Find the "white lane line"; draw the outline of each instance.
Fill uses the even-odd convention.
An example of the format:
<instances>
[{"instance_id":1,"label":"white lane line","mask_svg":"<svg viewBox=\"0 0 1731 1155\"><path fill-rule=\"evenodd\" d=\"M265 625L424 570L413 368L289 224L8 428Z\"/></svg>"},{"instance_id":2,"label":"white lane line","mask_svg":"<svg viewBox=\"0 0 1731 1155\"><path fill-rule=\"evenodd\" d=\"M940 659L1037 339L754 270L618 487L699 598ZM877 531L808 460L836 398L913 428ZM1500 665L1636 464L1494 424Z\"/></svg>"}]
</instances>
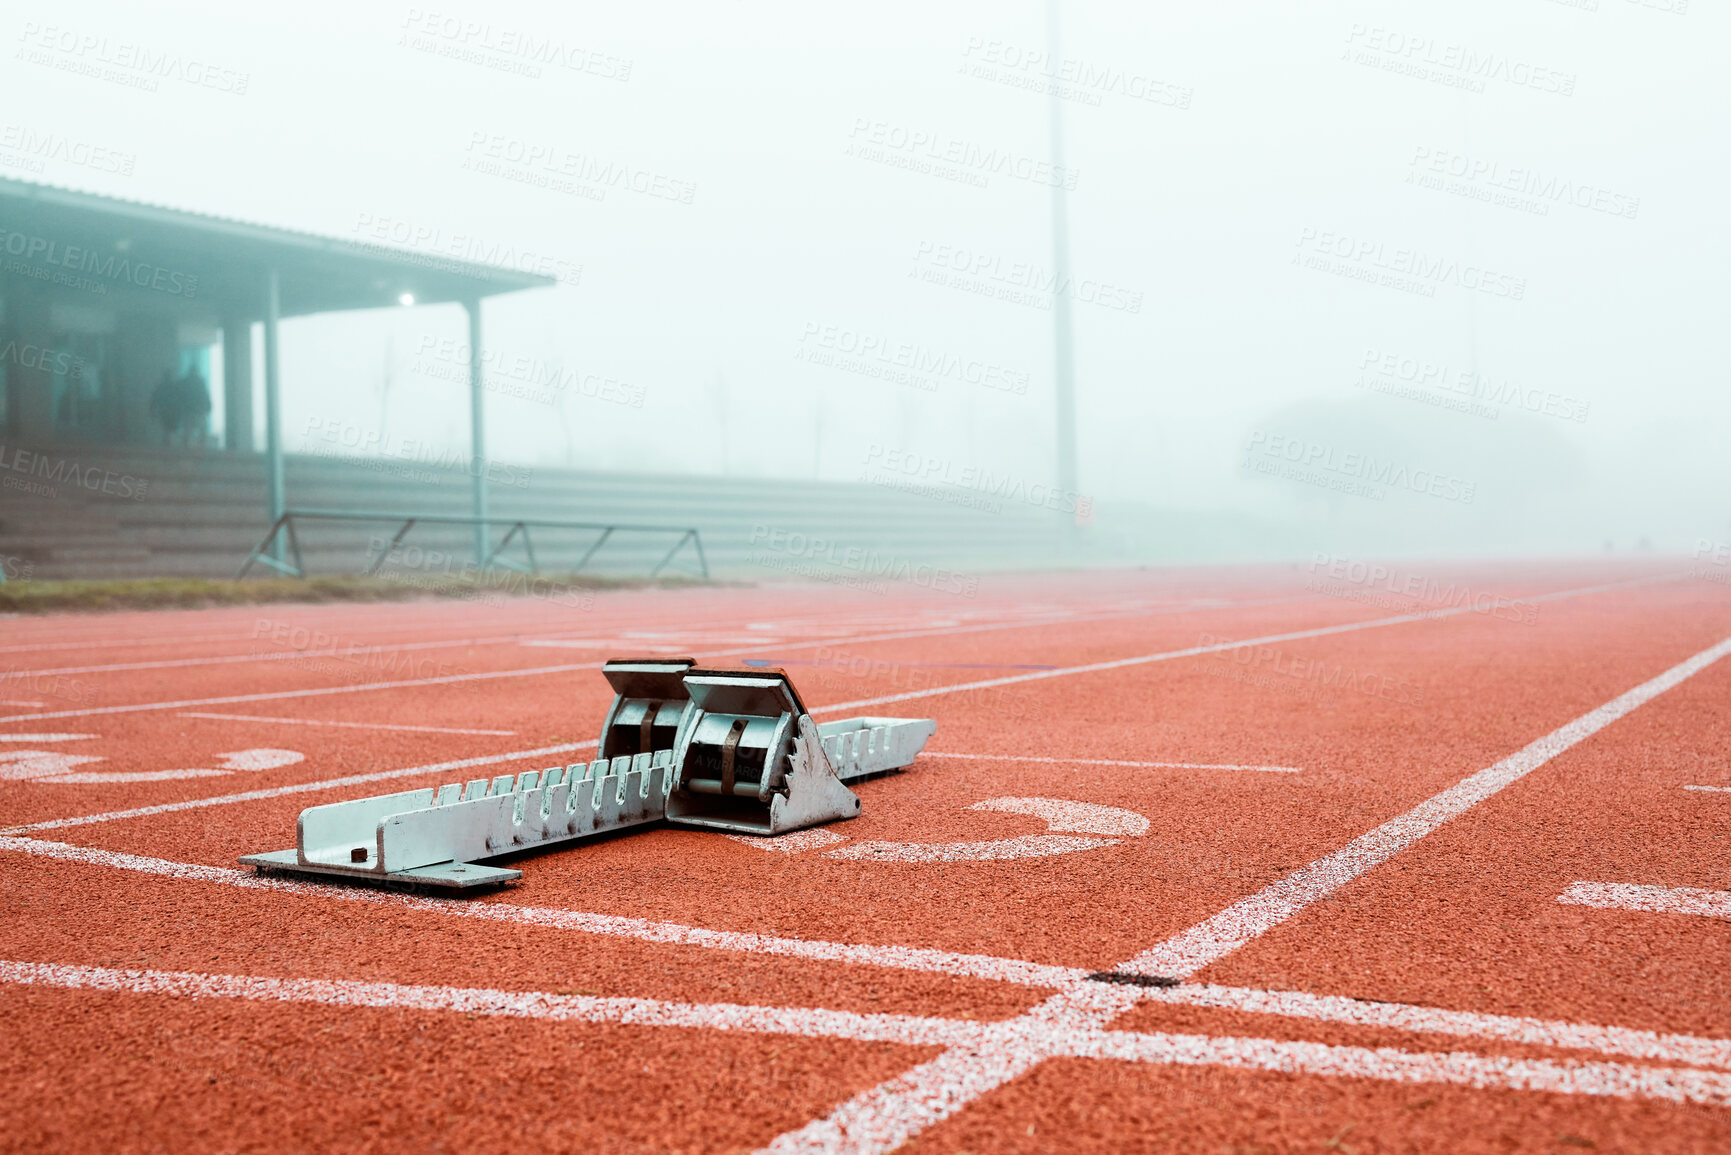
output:
<instances>
[{"instance_id":1,"label":"white lane line","mask_svg":"<svg viewBox=\"0 0 1731 1155\"><path fill-rule=\"evenodd\" d=\"M235 654L50 668L16 670L14 675L34 677L196 667L241 663L328 659L351 659L382 654L452 648L509 645L629 649L638 639L572 640L522 633L484 637L320 648L280 648ZM1116 613L1104 615L1047 616L931 630L904 631L868 639L877 640L924 636L933 632L946 634L1098 620L1143 615ZM750 641L749 648L724 653L745 652L782 647L797 648L867 639L815 639L811 642L783 641L775 638L711 638L708 645ZM233 639L259 644L260 637ZM691 649L685 643L671 644L674 649ZM1316 600L1309 597L1280 600ZM384 668L397 663L377 663Z\"/></svg>"},{"instance_id":2,"label":"white lane line","mask_svg":"<svg viewBox=\"0 0 1731 1155\"><path fill-rule=\"evenodd\" d=\"M988 1045L952 1049L839 1105L828 1115L775 1138L754 1155L873 1155L894 1150L918 1133L960 1111L965 1105L1030 1071L1055 1053L1029 1037L1008 1037L1000 1026L986 1041Z\"/></svg>"},{"instance_id":3,"label":"white lane line","mask_svg":"<svg viewBox=\"0 0 1731 1155\"><path fill-rule=\"evenodd\" d=\"M1731 1106L1731 1076L1707 1071L1609 1063L1520 1059L1464 1053L1429 1053L1252 1038L1125 1032L1056 1024L1020 1025L1022 1021L983 1023L928 1017L740 1004L693 1004L646 998L624 998L344 980L140 970L17 961L0 961L0 983L187 999L217 998L349 1008L402 1009L548 1021L709 1030L950 1048L944 1057L996 1052L991 1079L996 1086L1047 1057L1059 1056L1172 1065L1203 1065L1321 1076L1692 1103ZM925 1125L917 1112L891 1122L878 1115L835 1121L823 1147L828 1150L884 1150ZM784 1137L769 1146L770 1151L804 1150ZM955 1091L960 1098L976 1088L964 1082Z\"/></svg>"},{"instance_id":4,"label":"white lane line","mask_svg":"<svg viewBox=\"0 0 1731 1155\"><path fill-rule=\"evenodd\" d=\"M347 786L540 757L596 747L596 739L399 769L296 784L271 788L41 822L5 828L6 834L65 828L212 806L335 789Z\"/></svg>"},{"instance_id":5,"label":"white lane line","mask_svg":"<svg viewBox=\"0 0 1731 1155\"><path fill-rule=\"evenodd\" d=\"M1644 885L1588 882L1574 882L1557 898L1558 903L1641 912L1696 915L1731 920L1731 891L1715 891L1692 888L1668 888Z\"/></svg>"},{"instance_id":6,"label":"white lane line","mask_svg":"<svg viewBox=\"0 0 1731 1155\"><path fill-rule=\"evenodd\" d=\"M1183 979L1235 950L1413 844L1439 826L1495 794L1640 705L1731 653L1730 637L1532 743L1518 753L1466 779L1353 842L1112 969L1122 973ZM950 1051L836 1107L829 1115L779 1137L766 1151L881 1155L1039 1062L1008 1043L1002 1047ZM1102 1027L1159 988L1085 981L1065 988L1006 1027L1022 1022Z\"/></svg>"},{"instance_id":7,"label":"white lane line","mask_svg":"<svg viewBox=\"0 0 1731 1155\"><path fill-rule=\"evenodd\" d=\"M1162 1002L1422 1033L1578 1050L1643 1059L1731 1070L1731 1039L1717 1039L1556 1020L1455 1011L1410 1004L1387 1003L1298 992L1184 984L1176 987L1149 990L1148 1002Z\"/></svg>"},{"instance_id":8,"label":"white lane line","mask_svg":"<svg viewBox=\"0 0 1731 1155\"><path fill-rule=\"evenodd\" d=\"M536 926L568 931L733 952L793 957L807 960L889 968L1052 988L1085 979L1087 970L925 948L849 944L715 930L656 921L567 910L516 906L507 902L427 898L345 885L324 884L207 865L184 863L36 839L0 836L0 850L172 878L324 899L388 906L453 917Z\"/></svg>"},{"instance_id":9,"label":"white lane line","mask_svg":"<svg viewBox=\"0 0 1731 1155\"><path fill-rule=\"evenodd\" d=\"M1730 637L1533 742L1516 753L1476 773L1346 845L1123 964L1119 970L1153 976L1187 977L1234 951L1408 847L1449 821L1503 790L1617 720L1731 653Z\"/></svg>"},{"instance_id":10,"label":"white lane line","mask_svg":"<svg viewBox=\"0 0 1731 1155\"><path fill-rule=\"evenodd\" d=\"M76 717L184 709L191 707L311 697L411 687L446 685L506 678L538 676L595 669L600 663L577 663L557 666L490 671L395 681L265 692L206 698L152 702L0 717L0 723L25 720L33 721L49 718Z\"/></svg>"},{"instance_id":11,"label":"white lane line","mask_svg":"<svg viewBox=\"0 0 1731 1155\"><path fill-rule=\"evenodd\" d=\"M176 637L110 638L66 641L23 643L0 646L0 653L37 652L46 650L101 649L129 648L156 644L178 646L216 641L242 643L248 640L248 636L242 633L197 635Z\"/></svg>"},{"instance_id":12,"label":"white lane line","mask_svg":"<svg viewBox=\"0 0 1731 1155\"><path fill-rule=\"evenodd\" d=\"M152 782L229 776L233 771L217 769L188 768L155 771L113 772L78 772L37 779L37 783L47 785L76 784L102 784Z\"/></svg>"},{"instance_id":13,"label":"white lane line","mask_svg":"<svg viewBox=\"0 0 1731 1155\"><path fill-rule=\"evenodd\" d=\"M1686 785L1683 788L1690 791L1709 792L1731 792L1731 786Z\"/></svg>"},{"instance_id":14,"label":"white lane line","mask_svg":"<svg viewBox=\"0 0 1731 1155\"><path fill-rule=\"evenodd\" d=\"M0 742L17 742L50 743L97 738L101 735L85 733L0 733Z\"/></svg>"},{"instance_id":15,"label":"white lane line","mask_svg":"<svg viewBox=\"0 0 1731 1155\"><path fill-rule=\"evenodd\" d=\"M222 634L117 638L111 637L63 641L27 643L0 646L0 653L96 649L108 650L159 645L176 647L213 642L240 644L257 643L262 639L258 633L235 632ZM424 634L449 625L449 616L433 615L422 619L394 622L381 629L382 633ZM558 635L536 631L513 634L511 638L535 636L554 637ZM296 629L329 634L331 630L316 630L312 627L295 627ZM395 643L380 642L373 644L389 647ZM269 603L259 603L260 609Z\"/></svg>"},{"instance_id":16,"label":"white lane line","mask_svg":"<svg viewBox=\"0 0 1731 1155\"><path fill-rule=\"evenodd\" d=\"M22 715L0 716L0 723L43 719L125 713L316 696L468 682L503 678L537 676L600 668L601 662L585 662L554 666L482 672L344 686L277 691L227 697L96 707ZM1136 617L1157 616L1158 612L1151 614L1132 613L1032 621L1014 621L870 635L848 635L790 643L774 642L708 653L707 660L773 649L798 649L957 634ZM1315 597L1282 599L1276 601L1319 601Z\"/></svg>"},{"instance_id":17,"label":"white lane line","mask_svg":"<svg viewBox=\"0 0 1731 1155\"><path fill-rule=\"evenodd\" d=\"M399 682L272 692L227 698L151 703L5 718L0 718L0 722L32 718L144 711L192 706L313 696L417 685L442 684L486 678L524 676L599 668L600 663L583 663L535 669L502 671ZM162 812L153 807L59 820L52 824L37 824L14 828L21 830L39 830ZM173 804L170 809L181 809L239 801L249 801L261 796L256 791L241 795L231 795ZM328 785L305 784L295 789L315 790L379 778L364 777L332 780ZM810 644L852 644L885 639L877 637L831 639ZM960 628L925 633L956 633L998 626ZM386 772L385 777L397 777L416 772L411 770ZM500 755L497 760L531 756L535 751L517 755ZM741 653L776 647L765 645L730 652ZM887 635L883 637L924 636L916 635Z\"/></svg>"},{"instance_id":18,"label":"white lane line","mask_svg":"<svg viewBox=\"0 0 1731 1155\"><path fill-rule=\"evenodd\" d=\"M242 696L235 698L147 704L64 712L54 715L31 715L22 717L35 718L81 714L161 709L286 697L302 697L417 684L443 684L459 680L573 671L594 668L594 664L574 664L533 670L502 671L404 682L314 689ZM1471 610L1471 606L1416 615L1406 615L1243 642L1226 644L1222 647L1204 647L1141 658L1126 659L1118 663L1097 664L1019 676L1010 681L1092 671L1209 651L1216 648L1233 648L1302 636L1313 636L1432 618ZM283 792L315 791L462 766L487 764L494 761L506 761L597 745L589 742L492 756L482 759L398 770L279 788ZM65 819L11 828L22 831L45 830L193 808L276 796L275 793L254 791L244 793ZM1550 600L1629 585L1674 580L1671 576L1600 587L1591 587L1536 596L1532 601ZM941 687L895 696L894 700L948 692L966 687ZM874 702L851 703L828 708L836 710L867 704ZM0 717L0 722L19 719Z\"/></svg>"},{"instance_id":19,"label":"white lane line","mask_svg":"<svg viewBox=\"0 0 1731 1155\"><path fill-rule=\"evenodd\" d=\"M1055 1041L1068 1045L1054 1055L1182 1065L1213 1065L1338 1078L1383 1080L1388 1082L1453 1084L1481 1090L1509 1090L1598 1097L1651 1099L1670 1102L1731 1105L1731 1076L1706 1071L1608 1063L1540 1060L1461 1053L1411 1052L1390 1048L1366 1048L1252 1038L1193 1036L1099 1030L1082 1032Z\"/></svg>"},{"instance_id":20,"label":"white lane line","mask_svg":"<svg viewBox=\"0 0 1731 1155\"><path fill-rule=\"evenodd\" d=\"M0 982L186 998L224 998L348 1007L410 1009L545 1020L736 1031L841 1038L918 1046L967 1044L981 1035L979 1023L899 1015L732 1004L687 1004L648 998L620 998L339 980L171 972L23 962L0 962Z\"/></svg>"},{"instance_id":21,"label":"white lane line","mask_svg":"<svg viewBox=\"0 0 1731 1155\"><path fill-rule=\"evenodd\" d=\"M508 730L474 729L394 724L329 721L295 718L187 711L178 716L206 719L240 720L244 721L362 729L500 736L513 736L516 731Z\"/></svg>"},{"instance_id":22,"label":"white lane line","mask_svg":"<svg viewBox=\"0 0 1731 1155\"><path fill-rule=\"evenodd\" d=\"M470 918L712 950L895 969L1011 983L1038 988L1059 988L1088 978L1088 970L928 949L850 944L713 930L677 924L566 910L417 897L398 893L258 875L236 869L179 862L34 839L0 836L0 850L187 881L269 891L309 898L367 903L450 917ZM1186 984L1147 991L1148 1000L1284 1017L1325 1021L1495 1042L1510 1042L1731 1070L1731 1040L1564 1021L1457 1011L1409 1004L1395 1004L1299 992ZM760 847L774 840L727 836ZM831 834L820 827L805 834Z\"/></svg>"},{"instance_id":23,"label":"white lane line","mask_svg":"<svg viewBox=\"0 0 1731 1155\"><path fill-rule=\"evenodd\" d=\"M101 664L58 668L24 669L16 671L17 676L40 677L45 676L137 671L150 669L189 668L241 663L328 659L344 659L388 653L422 651L432 649L499 645L521 640L523 634L510 636L367 645L354 645L338 648L312 649L286 648L259 650L238 654Z\"/></svg>"},{"instance_id":24,"label":"white lane line","mask_svg":"<svg viewBox=\"0 0 1731 1155\"><path fill-rule=\"evenodd\" d=\"M1139 656L976 681L937 686L818 707L813 713L831 713L955 693L1021 684L1052 678L1115 670L1192 656L1336 635L1412 622L1437 620L1477 611L1475 606L1468 604L1451 608L1411 613L1236 641L1231 641ZM1679 580L1683 575L1664 575L1657 577L1558 591L1525 599L1532 602L1556 600L1642 585Z\"/></svg>"},{"instance_id":25,"label":"white lane line","mask_svg":"<svg viewBox=\"0 0 1731 1155\"><path fill-rule=\"evenodd\" d=\"M958 759L998 762L1020 762L1065 765L1091 765L1136 768L1168 768L1214 770L1229 770L1284 773L1301 773L1298 767L1233 764L1208 764L1185 762L1136 761L1106 759L1046 757L999 754L980 754L926 750L921 752L922 757Z\"/></svg>"},{"instance_id":26,"label":"white lane line","mask_svg":"<svg viewBox=\"0 0 1731 1155\"><path fill-rule=\"evenodd\" d=\"M0 717L0 722L143 712L213 705L223 705L373 691L411 687L446 685L507 678L541 676L598 669L601 662L583 662L552 666L488 671L371 683L277 691L197 699L166 701L99 707ZM777 647L774 643L734 651L725 651L714 657ZM839 638L836 643L850 643L868 639Z\"/></svg>"}]
</instances>

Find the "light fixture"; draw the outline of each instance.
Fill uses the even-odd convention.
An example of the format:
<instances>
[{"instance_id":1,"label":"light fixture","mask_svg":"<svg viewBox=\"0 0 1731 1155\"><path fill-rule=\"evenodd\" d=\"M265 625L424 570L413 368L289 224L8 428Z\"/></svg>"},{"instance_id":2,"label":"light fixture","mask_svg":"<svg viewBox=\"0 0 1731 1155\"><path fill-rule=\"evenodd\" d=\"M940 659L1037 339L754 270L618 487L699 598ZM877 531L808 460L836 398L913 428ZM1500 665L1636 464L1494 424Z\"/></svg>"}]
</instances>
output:
<instances>
[{"instance_id":1,"label":"light fixture","mask_svg":"<svg viewBox=\"0 0 1731 1155\"><path fill-rule=\"evenodd\" d=\"M405 291L398 296L398 303L402 306L411 306L415 304L415 298L413 294Z\"/></svg>"}]
</instances>

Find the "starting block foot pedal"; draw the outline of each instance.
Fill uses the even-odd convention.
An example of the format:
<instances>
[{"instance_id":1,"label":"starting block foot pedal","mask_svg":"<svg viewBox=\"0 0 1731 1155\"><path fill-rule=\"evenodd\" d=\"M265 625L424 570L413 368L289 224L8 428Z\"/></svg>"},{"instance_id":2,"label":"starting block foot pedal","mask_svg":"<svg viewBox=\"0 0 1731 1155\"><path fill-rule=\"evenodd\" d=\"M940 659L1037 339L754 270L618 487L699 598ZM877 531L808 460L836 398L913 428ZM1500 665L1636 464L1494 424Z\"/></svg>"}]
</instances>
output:
<instances>
[{"instance_id":1,"label":"starting block foot pedal","mask_svg":"<svg viewBox=\"0 0 1731 1155\"><path fill-rule=\"evenodd\" d=\"M619 756L675 749L691 714L691 701L684 683L685 674L695 665L693 658L610 659L602 665L602 673L617 694L602 724L599 756L608 760Z\"/></svg>"},{"instance_id":2,"label":"starting block foot pedal","mask_svg":"<svg viewBox=\"0 0 1731 1155\"><path fill-rule=\"evenodd\" d=\"M666 816L674 824L769 836L858 815L861 801L844 783L909 765L936 728L931 720L860 718L818 726L811 718L785 672L773 669L747 672L692 669L684 678L694 709L674 754L674 781Z\"/></svg>"}]
</instances>

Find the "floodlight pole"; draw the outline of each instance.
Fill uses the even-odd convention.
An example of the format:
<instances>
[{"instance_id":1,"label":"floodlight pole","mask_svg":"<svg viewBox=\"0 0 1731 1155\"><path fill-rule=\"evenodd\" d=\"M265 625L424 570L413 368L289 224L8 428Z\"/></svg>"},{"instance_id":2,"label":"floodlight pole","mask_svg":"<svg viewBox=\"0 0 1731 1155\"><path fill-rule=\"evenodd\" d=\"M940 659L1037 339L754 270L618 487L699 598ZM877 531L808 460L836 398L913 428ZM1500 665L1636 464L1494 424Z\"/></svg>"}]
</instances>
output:
<instances>
[{"instance_id":1,"label":"floodlight pole","mask_svg":"<svg viewBox=\"0 0 1731 1155\"><path fill-rule=\"evenodd\" d=\"M485 566L488 555L489 532L487 523L488 505L486 478L482 358L481 298L477 297L464 303L468 320L469 370L471 425L473 515L478 519L474 528L474 547L477 567Z\"/></svg>"},{"instance_id":2,"label":"floodlight pole","mask_svg":"<svg viewBox=\"0 0 1731 1155\"><path fill-rule=\"evenodd\" d=\"M266 270L263 326L267 471L266 476L268 513L271 524L278 524L286 508L282 430L278 326L280 315L280 287L278 271L273 267ZM280 564L286 561L284 535L278 534L271 541L271 558Z\"/></svg>"},{"instance_id":3,"label":"floodlight pole","mask_svg":"<svg viewBox=\"0 0 1731 1155\"><path fill-rule=\"evenodd\" d=\"M1050 145L1052 176L1052 233L1054 257L1053 328L1058 483L1067 501L1078 492L1078 474L1074 367L1066 191L1064 187L1061 100L1055 76L1050 91ZM1056 71L1061 72L1059 9L1060 0L1047 0L1048 58ZM1072 518L1068 533L1074 534L1075 526Z\"/></svg>"}]
</instances>

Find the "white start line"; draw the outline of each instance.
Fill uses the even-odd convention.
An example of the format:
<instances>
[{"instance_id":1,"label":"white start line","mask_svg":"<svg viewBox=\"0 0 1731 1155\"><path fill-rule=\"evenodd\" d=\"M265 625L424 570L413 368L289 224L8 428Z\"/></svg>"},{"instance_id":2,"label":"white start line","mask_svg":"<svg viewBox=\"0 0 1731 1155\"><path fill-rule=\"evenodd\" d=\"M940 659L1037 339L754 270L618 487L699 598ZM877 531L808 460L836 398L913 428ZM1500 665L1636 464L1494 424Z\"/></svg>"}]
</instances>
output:
<instances>
[{"instance_id":1,"label":"white start line","mask_svg":"<svg viewBox=\"0 0 1731 1155\"><path fill-rule=\"evenodd\" d=\"M0 983L202 1000L223 999L360 1008L388 1008L551 1021L682 1028L952 1048L950 1054L1004 1049L1003 1023L755 1005L678 1003L648 998L614 998L371 982L135 970L8 961L0 963ZM1016 1048L1046 1058L1069 1057L1161 1064L1200 1065L1408 1083L1447 1083L1481 1089L1507 1089L1731 1106L1731 1075L1699 1069L1368 1048L1254 1038L1115 1031L1078 1023L1017 1021Z\"/></svg>"},{"instance_id":2,"label":"white start line","mask_svg":"<svg viewBox=\"0 0 1731 1155\"><path fill-rule=\"evenodd\" d=\"M299 898L364 903L429 915L513 924L707 950L793 958L812 962L896 969L1053 989L1089 979L1086 969L920 948L839 943L735 932L576 911L431 898L338 885L262 876L236 869L178 862L33 839L0 837L0 850L84 865L129 871L184 883L223 885ZM1731 1040L1627 1028L1370 1001L1338 996L1197 984L1147 990L1148 1000L1481 1040L1595 1052L1604 1055L1731 1070Z\"/></svg>"}]
</instances>

